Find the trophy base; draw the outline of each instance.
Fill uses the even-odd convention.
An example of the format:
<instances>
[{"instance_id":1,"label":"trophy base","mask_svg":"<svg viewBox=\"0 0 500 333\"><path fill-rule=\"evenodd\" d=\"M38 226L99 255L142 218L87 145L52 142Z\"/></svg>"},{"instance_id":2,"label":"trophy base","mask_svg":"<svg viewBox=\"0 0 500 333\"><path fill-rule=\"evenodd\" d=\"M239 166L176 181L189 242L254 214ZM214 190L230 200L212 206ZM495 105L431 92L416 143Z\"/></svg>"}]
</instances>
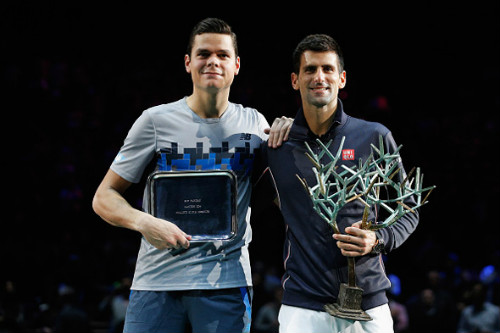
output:
<instances>
[{"instance_id":1,"label":"trophy base","mask_svg":"<svg viewBox=\"0 0 500 333\"><path fill-rule=\"evenodd\" d=\"M369 321L373 319L365 312L361 308L361 304L363 289L356 287L351 287L343 283L340 287L339 296L337 302L332 304L326 304L324 308L326 312L333 316L341 318L346 319L361 321Z\"/></svg>"}]
</instances>

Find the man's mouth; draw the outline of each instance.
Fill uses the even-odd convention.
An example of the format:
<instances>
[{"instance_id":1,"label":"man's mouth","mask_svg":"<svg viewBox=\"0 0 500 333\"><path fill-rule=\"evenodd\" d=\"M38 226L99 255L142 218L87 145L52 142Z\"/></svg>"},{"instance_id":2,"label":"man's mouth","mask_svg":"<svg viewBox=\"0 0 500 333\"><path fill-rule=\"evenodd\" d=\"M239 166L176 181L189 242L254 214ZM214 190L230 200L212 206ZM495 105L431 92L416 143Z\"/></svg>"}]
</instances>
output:
<instances>
[{"instance_id":1,"label":"man's mouth","mask_svg":"<svg viewBox=\"0 0 500 333\"><path fill-rule=\"evenodd\" d=\"M204 72L201 74L208 75L222 75L222 73L216 72Z\"/></svg>"},{"instance_id":2,"label":"man's mouth","mask_svg":"<svg viewBox=\"0 0 500 333\"><path fill-rule=\"evenodd\" d=\"M311 90L319 92L320 91L325 91L331 89L327 86L316 86L314 87L309 88L311 89Z\"/></svg>"}]
</instances>

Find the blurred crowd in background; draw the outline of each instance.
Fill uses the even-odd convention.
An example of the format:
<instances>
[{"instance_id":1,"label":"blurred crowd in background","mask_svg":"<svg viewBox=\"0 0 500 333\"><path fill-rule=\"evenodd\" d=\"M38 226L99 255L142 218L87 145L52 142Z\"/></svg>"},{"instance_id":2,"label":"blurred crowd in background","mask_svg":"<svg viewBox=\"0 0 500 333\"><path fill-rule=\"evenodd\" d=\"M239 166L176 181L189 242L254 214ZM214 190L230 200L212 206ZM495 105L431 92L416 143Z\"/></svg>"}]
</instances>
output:
<instances>
[{"instance_id":1,"label":"blurred crowd in background","mask_svg":"<svg viewBox=\"0 0 500 333\"><path fill-rule=\"evenodd\" d=\"M29 332L120 332L140 240L140 234L110 226L92 212L91 203L94 192L119 149L133 121L148 107L182 98L191 92L191 83L182 66L183 45L187 37L173 46L179 48L174 57L134 57L125 53L125 45L113 52L80 52L78 47L67 53L59 53L64 47L55 43L51 52L11 53L0 68L5 140L3 144L7 219L3 219L0 246L0 333ZM458 35L445 41L431 40L424 60L419 56L393 63L387 78L375 78L376 71L357 54L355 43L344 37L347 59L348 85L341 95L347 114L380 122L391 129L397 142L405 147L401 151L406 168L419 165L425 174L424 183L438 185L428 204L422 208L420 225L404 246L383 258L393 286L389 292L396 333L429 332L468 332L469 315L485 323L496 313L498 322L500 253L498 209L500 187L498 158L500 101L499 93L498 37L496 32L491 39L468 42L467 56L456 55L453 48L470 35ZM254 282L253 317L253 332L278 332L277 313L280 304L284 224L277 208L272 206L252 219L253 241L250 247ZM260 52L279 52L279 46L255 50L250 47L250 33L241 32L242 72L236 79L231 92L230 101L257 108L271 123L275 116L294 116L299 103L289 83L288 55L278 64L259 65L255 59L263 60ZM139 183L126 194L132 205L140 206L142 188ZM420 72L425 69L434 78L427 86ZM14 45L28 51L29 47L16 38ZM397 45L399 52L410 44ZM276 65L284 68L269 73ZM249 68L245 74L246 56ZM491 47L479 46L491 42ZM416 58L424 63L414 64Z\"/></svg>"}]
</instances>

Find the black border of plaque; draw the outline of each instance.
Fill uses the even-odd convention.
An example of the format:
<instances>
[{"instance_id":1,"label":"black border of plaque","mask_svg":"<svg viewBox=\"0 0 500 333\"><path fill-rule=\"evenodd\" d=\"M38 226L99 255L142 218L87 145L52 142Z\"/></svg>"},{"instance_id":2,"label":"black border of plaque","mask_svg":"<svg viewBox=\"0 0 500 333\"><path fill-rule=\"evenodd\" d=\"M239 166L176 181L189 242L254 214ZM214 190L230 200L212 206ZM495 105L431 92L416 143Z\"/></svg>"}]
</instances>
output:
<instances>
[{"instance_id":1,"label":"black border of plaque","mask_svg":"<svg viewBox=\"0 0 500 333\"><path fill-rule=\"evenodd\" d=\"M148 185L150 193L149 213L158 218L164 219L175 224L186 233L192 236L191 242L206 242L231 239L237 234L236 204L237 178L231 170L200 170L198 171L156 171L148 177Z\"/></svg>"}]
</instances>

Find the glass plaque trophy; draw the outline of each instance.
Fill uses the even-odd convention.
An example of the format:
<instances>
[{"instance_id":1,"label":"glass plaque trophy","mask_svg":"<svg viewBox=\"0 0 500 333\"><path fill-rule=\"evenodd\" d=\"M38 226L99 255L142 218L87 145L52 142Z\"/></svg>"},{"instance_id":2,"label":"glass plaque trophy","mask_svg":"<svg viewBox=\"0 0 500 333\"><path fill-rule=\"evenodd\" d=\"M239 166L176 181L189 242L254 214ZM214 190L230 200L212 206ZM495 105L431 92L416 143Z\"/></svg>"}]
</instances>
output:
<instances>
[{"instance_id":1,"label":"glass plaque trophy","mask_svg":"<svg viewBox=\"0 0 500 333\"><path fill-rule=\"evenodd\" d=\"M175 224L186 233L192 236L191 242L207 242L221 240L229 240L235 236L237 231L236 208L236 176L231 170L212 170L208 171L156 171L148 177L148 187L150 192L149 213L158 218L164 219Z\"/></svg>"}]
</instances>

